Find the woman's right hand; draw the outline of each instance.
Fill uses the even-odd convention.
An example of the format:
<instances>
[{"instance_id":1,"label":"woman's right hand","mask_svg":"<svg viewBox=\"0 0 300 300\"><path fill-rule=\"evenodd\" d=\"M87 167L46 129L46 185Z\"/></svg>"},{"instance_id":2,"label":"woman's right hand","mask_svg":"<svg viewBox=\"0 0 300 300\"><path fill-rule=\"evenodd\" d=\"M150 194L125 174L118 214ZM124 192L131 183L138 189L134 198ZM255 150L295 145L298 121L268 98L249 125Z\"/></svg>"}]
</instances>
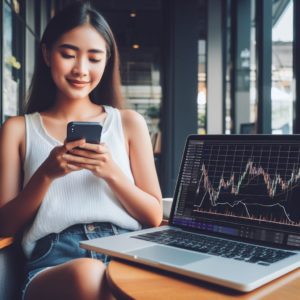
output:
<instances>
[{"instance_id":1,"label":"woman's right hand","mask_svg":"<svg viewBox=\"0 0 300 300\"><path fill-rule=\"evenodd\" d=\"M79 147L85 144L85 139L81 139L75 141L69 142L65 142L64 145L55 147L50 153L48 157L41 166L40 171L47 177L52 180L64 176L69 173L74 171L78 171L83 169L70 163L65 159L63 155L69 151L74 148Z\"/></svg>"}]
</instances>

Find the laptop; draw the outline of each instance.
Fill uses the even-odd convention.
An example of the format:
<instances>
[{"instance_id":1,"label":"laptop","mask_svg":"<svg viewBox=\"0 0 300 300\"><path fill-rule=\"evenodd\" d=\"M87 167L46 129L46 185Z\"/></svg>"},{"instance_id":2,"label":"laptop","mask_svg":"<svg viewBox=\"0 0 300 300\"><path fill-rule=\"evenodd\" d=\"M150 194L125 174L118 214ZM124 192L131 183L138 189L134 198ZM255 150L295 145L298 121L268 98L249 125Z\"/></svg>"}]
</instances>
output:
<instances>
[{"instance_id":1,"label":"laptop","mask_svg":"<svg viewBox=\"0 0 300 300\"><path fill-rule=\"evenodd\" d=\"M156 228L150 228L125 234L80 242L83 248L103 253L118 258L139 263L245 292L252 290L299 267L300 261L300 135L192 135L187 138L175 192L168 225Z\"/></svg>"}]
</instances>

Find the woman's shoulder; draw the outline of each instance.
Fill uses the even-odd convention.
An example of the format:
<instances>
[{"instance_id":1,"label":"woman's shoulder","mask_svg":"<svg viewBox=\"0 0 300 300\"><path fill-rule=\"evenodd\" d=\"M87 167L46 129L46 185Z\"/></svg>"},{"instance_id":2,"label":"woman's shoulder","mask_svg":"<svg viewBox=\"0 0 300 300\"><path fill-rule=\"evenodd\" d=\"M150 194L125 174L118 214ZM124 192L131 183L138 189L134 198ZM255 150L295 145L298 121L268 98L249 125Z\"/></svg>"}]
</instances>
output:
<instances>
[{"instance_id":1,"label":"woman's shoulder","mask_svg":"<svg viewBox=\"0 0 300 300\"><path fill-rule=\"evenodd\" d=\"M11 117L5 121L3 125L1 127L1 134L2 138L11 140L12 139L20 140L20 138L24 137L25 133L25 117L23 116L14 116L16 117Z\"/></svg>"},{"instance_id":2,"label":"woman's shoulder","mask_svg":"<svg viewBox=\"0 0 300 300\"><path fill-rule=\"evenodd\" d=\"M20 130L25 129L25 117L23 116L13 116L15 117L11 117L4 122L1 128L1 129L6 130ZM16 132L17 134L17 131Z\"/></svg>"},{"instance_id":3,"label":"woman's shoulder","mask_svg":"<svg viewBox=\"0 0 300 300\"><path fill-rule=\"evenodd\" d=\"M123 125L128 126L137 126L141 125L146 124L144 117L139 113L131 109L120 109L121 118L122 118Z\"/></svg>"},{"instance_id":4,"label":"woman's shoulder","mask_svg":"<svg viewBox=\"0 0 300 300\"><path fill-rule=\"evenodd\" d=\"M121 110L120 110L123 128L124 128L125 135L127 139L132 141L135 140L140 140L144 138L149 134L147 125L145 120L143 116L139 113L133 110L129 109L123 109Z\"/></svg>"}]
</instances>

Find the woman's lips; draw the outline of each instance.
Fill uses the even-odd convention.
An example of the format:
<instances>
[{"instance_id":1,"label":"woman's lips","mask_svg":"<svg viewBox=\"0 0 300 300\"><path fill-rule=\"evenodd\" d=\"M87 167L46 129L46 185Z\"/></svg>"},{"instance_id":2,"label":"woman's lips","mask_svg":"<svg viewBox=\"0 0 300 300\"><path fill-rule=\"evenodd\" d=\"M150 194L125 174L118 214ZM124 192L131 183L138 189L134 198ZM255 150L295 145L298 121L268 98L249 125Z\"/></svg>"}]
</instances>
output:
<instances>
[{"instance_id":1,"label":"woman's lips","mask_svg":"<svg viewBox=\"0 0 300 300\"><path fill-rule=\"evenodd\" d=\"M83 87L89 84L91 82L87 81L84 81L72 79L67 79L67 80L72 86L81 88L82 87Z\"/></svg>"}]
</instances>

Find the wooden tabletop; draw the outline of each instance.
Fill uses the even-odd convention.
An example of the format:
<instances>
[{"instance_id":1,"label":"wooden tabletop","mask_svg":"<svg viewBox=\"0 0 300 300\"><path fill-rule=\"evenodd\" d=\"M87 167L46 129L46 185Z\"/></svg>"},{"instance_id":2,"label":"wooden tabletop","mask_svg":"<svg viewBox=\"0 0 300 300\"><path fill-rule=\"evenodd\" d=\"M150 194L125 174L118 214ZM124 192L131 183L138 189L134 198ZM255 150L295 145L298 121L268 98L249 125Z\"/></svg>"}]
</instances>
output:
<instances>
[{"instance_id":1,"label":"wooden tabletop","mask_svg":"<svg viewBox=\"0 0 300 300\"><path fill-rule=\"evenodd\" d=\"M13 243L13 238L11 237L0 237L0 249L2 249L6 247L7 247Z\"/></svg>"},{"instance_id":2,"label":"wooden tabletop","mask_svg":"<svg viewBox=\"0 0 300 300\"><path fill-rule=\"evenodd\" d=\"M250 300L280 300L284 299L293 300L300 300L300 270L294 271L268 284L249 293L244 293L238 292L201 281L187 278L179 275L175 275L168 272L155 269L131 263L114 260L109 263L107 270L107 278L110 286L117 299L147 299L151 300L160 299L180 299L223 300L235 299Z\"/></svg>"}]
</instances>

